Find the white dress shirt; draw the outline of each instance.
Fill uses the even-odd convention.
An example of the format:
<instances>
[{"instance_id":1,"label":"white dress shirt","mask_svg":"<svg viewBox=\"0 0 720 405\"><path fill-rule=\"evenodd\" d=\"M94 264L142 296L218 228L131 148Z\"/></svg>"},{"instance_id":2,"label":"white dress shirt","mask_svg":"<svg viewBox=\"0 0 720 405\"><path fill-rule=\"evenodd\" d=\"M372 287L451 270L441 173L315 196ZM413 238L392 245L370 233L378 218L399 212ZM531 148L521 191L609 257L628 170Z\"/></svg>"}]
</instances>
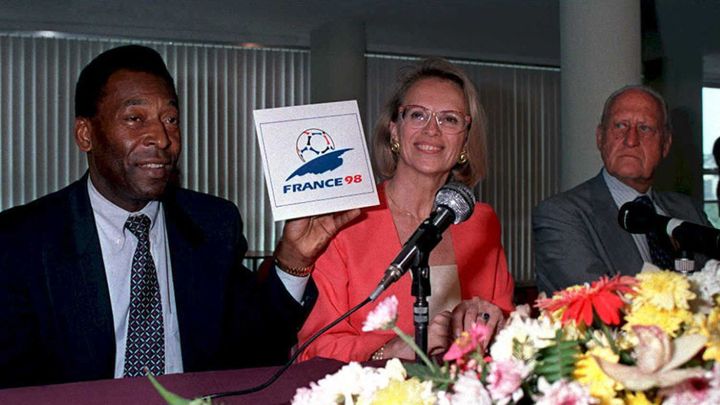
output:
<instances>
[{"instance_id":1,"label":"white dress shirt","mask_svg":"<svg viewBox=\"0 0 720 405\"><path fill-rule=\"evenodd\" d=\"M132 260L138 241L136 237L124 227L129 216L143 214L147 215L151 221L149 238L151 254L156 268L160 290L165 336L165 373L183 373L182 358L169 251L168 247L164 213L161 202L152 201L139 211L131 213L117 206L101 195L89 179L88 190L99 237L111 303L116 343L115 378L123 377L130 303L131 275Z\"/></svg>"}]
</instances>

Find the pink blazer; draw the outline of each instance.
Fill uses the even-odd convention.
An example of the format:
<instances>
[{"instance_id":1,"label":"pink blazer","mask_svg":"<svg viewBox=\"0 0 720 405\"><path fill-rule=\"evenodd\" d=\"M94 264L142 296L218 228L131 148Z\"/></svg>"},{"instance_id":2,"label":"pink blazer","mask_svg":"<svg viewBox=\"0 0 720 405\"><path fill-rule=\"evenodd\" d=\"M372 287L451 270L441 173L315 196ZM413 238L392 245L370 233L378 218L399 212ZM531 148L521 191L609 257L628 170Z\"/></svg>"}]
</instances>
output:
<instances>
[{"instance_id":1,"label":"pink blazer","mask_svg":"<svg viewBox=\"0 0 720 405\"><path fill-rule=\"evenodd\" d=\"M297 335L300 345L317 331L369 296L382 277L386 268L402 248L385 197L383 184L378 187L380 206L364 209L360 217L337 234L327 249L317 261L313 276L319 291L318 300L304 325ZM464 222L450 227L463 300L476 296L492 302L506 312L512 311L514 282L507 268L507 262L500 238L500 224L494 211L488 204L477 203L471 218ZM396 336L392 331L362 332L362 325L368 314L380 301L391 295L395 295L399 301L397 325L410 336L414 335L412 308L415 299L411 294L411 277L407 274L385 291L375 302L367 305L320 337L301 354L300 362L318 356L346 361L365 361L384 344Z\"/></svg>"}]
</instances>

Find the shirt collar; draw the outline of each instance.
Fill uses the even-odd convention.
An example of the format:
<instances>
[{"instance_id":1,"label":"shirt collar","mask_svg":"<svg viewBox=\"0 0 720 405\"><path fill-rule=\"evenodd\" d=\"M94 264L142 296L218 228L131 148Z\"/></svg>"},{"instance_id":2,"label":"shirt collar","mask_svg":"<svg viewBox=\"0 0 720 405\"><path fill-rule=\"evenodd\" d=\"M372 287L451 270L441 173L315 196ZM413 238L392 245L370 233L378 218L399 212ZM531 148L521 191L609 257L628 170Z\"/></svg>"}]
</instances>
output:
<instances>
[{"instance_id":1,"label":"shirt collar","mask_svg":"<svg viewBox=\"0 0 720 405\"><path fill-rule=\"evenodd\" d=\"M654 202L652 187L649 188L647 192L643 194L632 188L613 176L603 167L602 172L603 178L617 206L620 207L625 203L633 200L642 195L648 195Z\"/></svg>"},{"instance_id":2,"label":"shirt collar","mask_svg":"<svg viewBox=\"0 0 720 405\"><path fill-rule=\"evenodd\" d=\"M130 212L114 204L105 197L97 190L88 175L88 192L92 208L95 214L101 220L110 228L105 230L112 236L119 237L123 235L125 224L129 216L143 214L147 215L150 219L151 223L150 227L151 231L155 227L160 207L160 202L155 200L151 201L140 210L136 212Z\"/></svg>"}]
</instances>

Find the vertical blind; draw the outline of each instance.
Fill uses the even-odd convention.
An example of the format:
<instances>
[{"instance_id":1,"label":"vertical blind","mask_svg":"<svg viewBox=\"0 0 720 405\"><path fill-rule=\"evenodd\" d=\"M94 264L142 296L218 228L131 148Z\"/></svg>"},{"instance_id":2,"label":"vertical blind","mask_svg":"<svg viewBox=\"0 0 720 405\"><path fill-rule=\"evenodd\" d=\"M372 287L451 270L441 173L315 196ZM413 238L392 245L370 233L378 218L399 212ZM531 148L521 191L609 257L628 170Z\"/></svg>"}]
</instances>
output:
<instances>
[{"instance_id":1,"label":"vertical blind","mask_svg":"<svg viewBox=\"0 0 720 405\"><path fill-rule=\"evenodd\" d=\"M478 87L480 101L488 115L488 174L478 187L477 192L481 200L491 205L496 210L502 226L502 239L508 258L509 267L518 285L526 285L534 282L532 248L531 209L541 200L557 192L559 188L560 75L559 69L462 61L452 61L466 72ZM368 67L367 116L370 123L375 121L395 81L400 68L415 62L418 58L398 57L370 54L367 59Z\"/></svg>"},{"instance_id":2,"label":"vertical blind","mask_svg":"<svg viewBox=\"0 0 720 405\"><path fill-rule=\"evenodd\" d=\"M283 225L272 221L252 119L252 109L306 104L310 102L309 51L293 49L251 49L234 46L74 37L48 38L19 34L0 34L0 210L24 203L61 188L80 177L87 167L84 155L77 149L73 139L73 100L75 83L82 67L104 50L127 43L144 44L159 51L175 79L180 100L183 149L180 164L183 186L229 199L237 204L245 221L250 250L272 250ZM492 205L500 218L510 268L519 285L533 281L530 211L535 204L558 190L559 158L559 69L454 61L464 69L476 83L489 121L489 174L477 189L482 200ZM412 63L415 59L369 54L367 58L367 106L365 127L368 135L400 67Z\"/></svg>"},{"instance_id":3,"label":"vertical blind","mask_svg":"<svg viewBox=\"0 0 720 405\"><path fill-rule=\"evenodd\" d=\"M252 109L296 105L309 103L309 52L305 50L271 49L252 49L229 46L69 37L61 38L45 38L28 35L0 34L0 210L24 203L61 188L80 177L87 168L85 156L76 147L73 137L74 109L73 105L74 87L81 70L90 60L106 49L130 43L144 44L157 50L164 58L176 82L181 108L182 154L179 162L183 186L229 199L237 204L245 221L245 230L252 250L272 250L282 225L273 222L265 188L252 119Z\"/></svg>"}]
</instances>

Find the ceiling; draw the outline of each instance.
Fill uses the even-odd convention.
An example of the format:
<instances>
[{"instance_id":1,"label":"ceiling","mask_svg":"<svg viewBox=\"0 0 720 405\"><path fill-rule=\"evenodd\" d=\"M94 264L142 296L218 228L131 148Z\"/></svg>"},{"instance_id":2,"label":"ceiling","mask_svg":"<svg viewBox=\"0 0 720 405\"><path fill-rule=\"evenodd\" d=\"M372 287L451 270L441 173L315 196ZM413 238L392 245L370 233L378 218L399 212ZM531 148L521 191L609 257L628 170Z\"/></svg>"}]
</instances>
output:
<instances>
[{"instance_id":1,"label":"ceiling","mask_svg":"<svg viewBox=\"0 0 720 405\"><path fill-rule=\"evenodd\" d=\"M93 0L1 0L0 26L14 30L44 30L103 35L115 35L176 40L233 43L237 44L251 42L274 46L309 47L311 32L327 25L356 21L364 21L368 51L439 55L449 57L549 65L559 65L558 0L292 0L209 0L201 1L183 0L125 1Z\"/></svg>"},{"instance_id":2,"label":"ceiling","mask_svg":"<svg viewBox=\"0 0 720 405\"><path fill-rule=\"evenodd\" d=\"M255 43L268 46L295 47L310 47L310 32L321 32L327 25L361 21L365 25L367 51L422 55L431 55L478 60L560 66L559 9L560 0L217 0L125 0L0 0L0 26L7 30L37 31L46 30L67 33L156 39L240 44ZM646 68L661 65L670 54L680 58L699 56L706 76L720 78L720 7L720 1L686 0L640 0L642 11L643 45Z\"/></svg>"}]
</instances>

